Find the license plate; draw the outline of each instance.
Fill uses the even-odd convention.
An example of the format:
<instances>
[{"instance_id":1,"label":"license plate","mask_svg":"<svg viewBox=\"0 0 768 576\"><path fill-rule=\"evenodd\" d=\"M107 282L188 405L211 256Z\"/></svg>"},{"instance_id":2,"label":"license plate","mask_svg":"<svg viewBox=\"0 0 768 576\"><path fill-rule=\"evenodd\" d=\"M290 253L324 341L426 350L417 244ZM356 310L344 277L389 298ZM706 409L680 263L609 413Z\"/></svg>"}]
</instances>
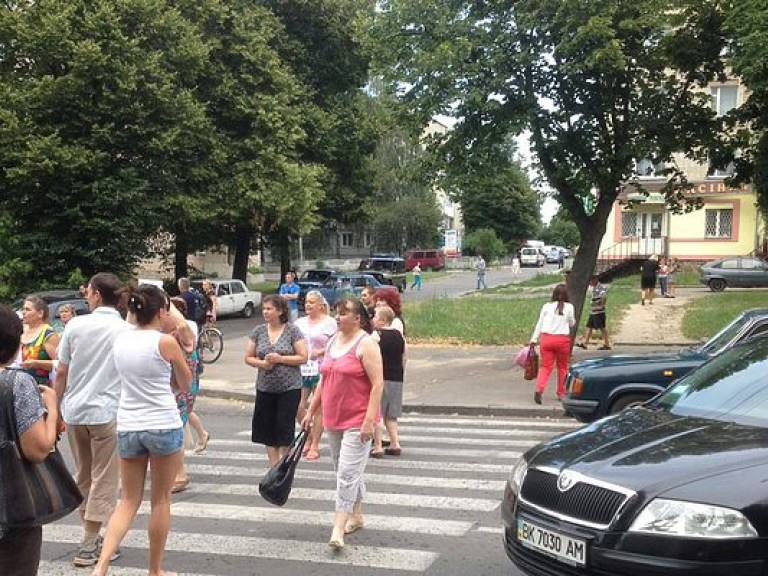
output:
<instances>
[{"instance_id":1,"label":"license plate","mask_svg":"<svg viewBox=\"0 0 768 576\"><path fill-rule=\"evenodd\" d=\"M523 518L517 518L517 539L523 546L543 553L567 564L578 566L585 566L587 544L585 540L571 537L556 531L550 530L534 524Z\"/></svg>"}]
</instances>

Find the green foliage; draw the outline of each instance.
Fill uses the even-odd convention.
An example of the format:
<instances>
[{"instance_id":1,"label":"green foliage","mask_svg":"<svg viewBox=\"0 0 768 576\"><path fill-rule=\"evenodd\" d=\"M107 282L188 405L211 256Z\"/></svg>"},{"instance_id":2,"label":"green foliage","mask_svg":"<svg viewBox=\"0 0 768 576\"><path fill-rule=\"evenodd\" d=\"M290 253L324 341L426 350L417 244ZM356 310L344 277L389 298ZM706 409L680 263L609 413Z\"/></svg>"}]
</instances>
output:
<instances>
[{"instance_id":1,"label":"green foliage","mask_svg":"<svg viewBox=\"0 0 768 576\"><path fill-rule=\"evenodd\" d=\"M564 210L560 209L551 220L549 224L543 231L540 238L547 244L568 247L576 246L580 244L580 235L578 227Z\"/></svg>"},{"instance_id":2,"label":"green foliage","mask_svg":"<svg viewBox=\"0 0 768 576\"><path fill-rule=\"evenodd\" d=\"M682 324L683 334L688 338L699 340L703 340L712 336L734 319L736 315L749 308L764 308L768 291L764 290L751 290L747 291L727 291L720 293L713 293L693 299L685 314Z\"/></svg>"},{"instance_id":3,"label":"green foliage","mask_svg":"<svg viewBox=\"0 0 768 576\"><path fill-rule=\"evenodd\" d=\"M496 260L506 254L506 247L503 241L498 237L493 229L487 228L481 228L470 233L464 236L463 243L463 251L469 255L483 255L484 259L489 262Z\"/></svg>"}]
</instances>

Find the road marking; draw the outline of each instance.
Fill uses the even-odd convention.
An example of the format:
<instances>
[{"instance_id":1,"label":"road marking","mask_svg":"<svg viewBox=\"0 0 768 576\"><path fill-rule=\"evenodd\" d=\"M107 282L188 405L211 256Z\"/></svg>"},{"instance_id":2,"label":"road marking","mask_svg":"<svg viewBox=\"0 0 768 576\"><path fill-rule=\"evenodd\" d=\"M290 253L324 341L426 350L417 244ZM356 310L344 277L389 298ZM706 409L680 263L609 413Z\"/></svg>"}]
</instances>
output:
<instances>
[{"instance_id":1,"label":"road marking","mask_svg":"<svg viewBox=\"0 0 768 576\"><path fill-rule=\"evenodd\" d=\"M463 438L468 436L499 437L506 439L510 437L523 437L536 441L550 440L555 432L568 432L574 430L562 427L558 430L544 429L537 429L533 425L521 429L475 428L453 427L433 427L400 425L399 430L402 435L407 438L409 434L422 436L426 434L451 438ZM245 430L234 433L238 437L251 437L251 430ZM443 424L452 424L447 421Z\"/></svg>"},{"instance_id":2,"label":"road marking","mask_svg":"<svg viewBox=\"0 0 768 576\"><path fill-rule=\"evenodd\" d=\"M439 458L458 458L456 457L491 459L504 462L511 465L521 455L521 451L496 450L490 451L482 449L482 445L473 449L450 448L439 449L437 448L403 445L403 455L424 455ZM251 452L207 451L198 457L208 458L261 461L266 461L267 457L263 447L259 445L251 445ZM538 442L531 442L529 446L534 446Z\"/></svg>"},{"instance_id":3,"label":"road marking","mask_svg":"<svg viewBox=\"0 0 768 576\"><path fill-rule=\"evenodd\" d=\"M533 446L539 440L535 439L513 439L515 440L492 438L468 438L455 436L451 437L442 435L428 436L422 436L409 434L405 435L401 432L401 440L409 447L413 444L417 444L422 443L431 445L440 444L475 446L497 446L514 448L527 447ZM228 439L209 440L209 446L217 446L240 447L255 446L252 442L246 440Z\"/></svg>"},{"instance_id":4,"label":"road marking","mask_svg":"<svg viewBox=\"0 0 768 576\"><path fill-rule=\"evenodd\" d=\"M373 473L367 470L364 475L366 483L370 485L381 483L395 485L447 489L485 491L503 491L506 480L487 480L477 479L392 475ZM186 464L189 474L201 474L222 477L242 477L259 478L266 472L266 468L261 470L256 470L252 468L195 464ZM337 474L331 470L312 470L302 466L296 470L296 478L320 480L325 480L335 483ZM509 474L509 467L504 467L504 472Z\"/></svg>"},{"instance_id":5,"label":"road marking","mask_svg":"<svg viewBox=\"0 0 768 576\"><path fill-rule=\"evenodd\" d=\"M342 552L333 552L326 543L229 535L188 533L171 530L166 546L167 551L187 553L193 551L200 554L236 556L251 559L262 558L312 563L319 563L416 572L426 571L440 555L436 553L413 550L348 544ZM76 545L80 542L79 530L73 530L71 525L51 524L44 527L43 541ZM147 531L131 530L121 544L121 548L136 548L148 550ZM330 537L330 526L322 535Z\"/></svg>"},{"instance_id":6,"label":"road marking","mask_svg":"<svg viewBox=\"0 0 768 576\"><path fill-rule=\"evenodd\" d=\"M523 419L496 419L489 417L485 419L473 419L445 416L447 417L424 417L405 415L398 419L398 423L409 424L449 424L459 426L468 426L481 428L488 427L539 428L544 428L570 430L582 426L582 424L569 419L559 420Z\"/></svg>"},{"instance_id":7,"label":"road marking","mask_svg":"<svg viewBox=\"0 0 768 576\"><path fill-rule=\"evenodd\" d=\"M89 572L82 568L74 566L70 560L62 560L60 561L41 561L38 573L45 576L86 576ZM142 568L124 567L112 564L109 571L120 576L147 576L147 568ZM178 572L179 576L218 576L213 574L205 574L185 572Z\"/></svg>"},{"instance_id":8,"label":"road marking","mask_svg":"<svg viewBox=\"0 0 768 576\"><path fill-rule=\"evenodd\" d=\"M400 506L446 510L481 511L492 511L498 508L501 498L495 499L488 499L405 494L401 493L379 493L368 490L363 502L368 505ZM200 483L190 483L190 488L207 494L248 496L259 497L257 484L222 484ZM295 499L332 502L335 497L335 490L327 490L295 487L291 492L291 499Z\"/></svg>"},{"instance_id":9,"label":"road marking","mask_svg":"<svg viewBox=\"0 0 768 576\"><path fill-rule=\"evenodd\" d=\"M474 531L484 533L503 535L504 529L500 527L492 527L480 526L476 528L475 527Z\"/></svg>"}]
</instances>

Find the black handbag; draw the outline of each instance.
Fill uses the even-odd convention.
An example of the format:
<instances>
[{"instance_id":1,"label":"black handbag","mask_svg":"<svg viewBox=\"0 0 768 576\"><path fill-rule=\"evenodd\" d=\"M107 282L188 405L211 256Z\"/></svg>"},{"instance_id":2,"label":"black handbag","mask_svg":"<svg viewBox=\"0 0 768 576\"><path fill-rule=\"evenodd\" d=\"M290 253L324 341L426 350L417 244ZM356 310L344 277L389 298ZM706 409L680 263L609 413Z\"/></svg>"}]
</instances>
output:
<instances>
[{"instance_id":1,"label":"black handbag","mask_svg":"<svg viewBox=\"0 0 768 576\"><path fill-rule=\"evenodd\" d=\"M267 502L282 507L287 501L291 491L295 470L301 457L303 448L307 440L308 435L305 430L301 430L291 443L287 452L276 465L267 472L259 485L259 493Z\"/></svg>"},{"instance_id":2,"label":"black handbag","mask_svg":"<svg viewBox=\"0 0 768 576\"><path fill-rule=\"evenodd\" d=\"M35 463L26 459L21 450L14 407L14 384L19 375L16 370L5 370L0 376L0 421L4 421L4 440L0 440L0 531L4 528L16 528L40 526L60 519L78 508L83 498L58 449L54 448L44 461Z\"/></svg>"}]
</instances>

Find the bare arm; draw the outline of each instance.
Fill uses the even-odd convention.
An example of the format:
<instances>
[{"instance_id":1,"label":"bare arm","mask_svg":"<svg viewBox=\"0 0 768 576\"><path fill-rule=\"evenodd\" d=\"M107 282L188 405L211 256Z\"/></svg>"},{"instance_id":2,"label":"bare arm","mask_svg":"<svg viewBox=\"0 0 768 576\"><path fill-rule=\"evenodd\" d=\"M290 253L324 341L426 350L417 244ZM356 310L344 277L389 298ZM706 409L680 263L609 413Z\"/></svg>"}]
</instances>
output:
<instances>
[{"instance_id":1,"label":"bare arm","mask_svg":"<svg viewBox=\"0 0 768 576\"><path fill-rule=\"evenodd\" d=\"M383 366L380 348L372 338L366 338L361 342L358 352L360 360L371 383L371 390L365 416L361 430L361 438L364 442L373 437L373 425L380 406L384 383L383 378Z\"/></svg>"},{"instance_id":2,"label":"bare arm","mask_svg":"<svg viewBox=\"0 0 768 576\"><path fill-rule=\"evenodd\" d=\"M190 353L195 349L195 335L182 313L171 302L169 312L177 331L181 345L185 352Z\"/></svg>"},{"instance_id":3,"label":"bare arm","mask_svg":"<svg viewBox=\"0 0 768 576\"><path fill-rule=\"evenodd\" d=\"M68 364L64 364L59 362L57 369L55 382L54 383L54 389L56 394L57 400L60 403L65 391L66 391L68 376Z\"/></svg>"},{"instance_id":4,"label":"bare arm","mask_svg":"<svg viewBox=\"0 0 768 576\"><path fill-rule=\"evenodd\" d=\"M29 427L20 437L20 446L25 457L31 462L43 462L55 445L57 433L58 413L56 391L46 386L39 387L43 404L47 411L45 415Z\"/></svg>"},{"instance_id":5,"label":"bare arm","mask_svg":"<svg viewBox=\"0 0 768 576\"><path fill-rule=\"evenodd\" d=\"M163 335L159 344L159 350L162 357L172 364L174 379L179 389L183 392L188 392L190 388L192 377L183 352L176 339L169 335Z\"/></svg>"},{"instance_id":6,"label":"bare arm","mask_svg":"<svg viewBox=\"0 0 768 576\"><path fill-rule=\"evenodd\" d=\"M54 360L58 358L57 350L59 345L60 337L58 333L52 333L44 340L43 347L50 359L33 359L22 362L22 367L26 369L31 369L51 371L54 367Z\"/></svg>"}]
</instances>

